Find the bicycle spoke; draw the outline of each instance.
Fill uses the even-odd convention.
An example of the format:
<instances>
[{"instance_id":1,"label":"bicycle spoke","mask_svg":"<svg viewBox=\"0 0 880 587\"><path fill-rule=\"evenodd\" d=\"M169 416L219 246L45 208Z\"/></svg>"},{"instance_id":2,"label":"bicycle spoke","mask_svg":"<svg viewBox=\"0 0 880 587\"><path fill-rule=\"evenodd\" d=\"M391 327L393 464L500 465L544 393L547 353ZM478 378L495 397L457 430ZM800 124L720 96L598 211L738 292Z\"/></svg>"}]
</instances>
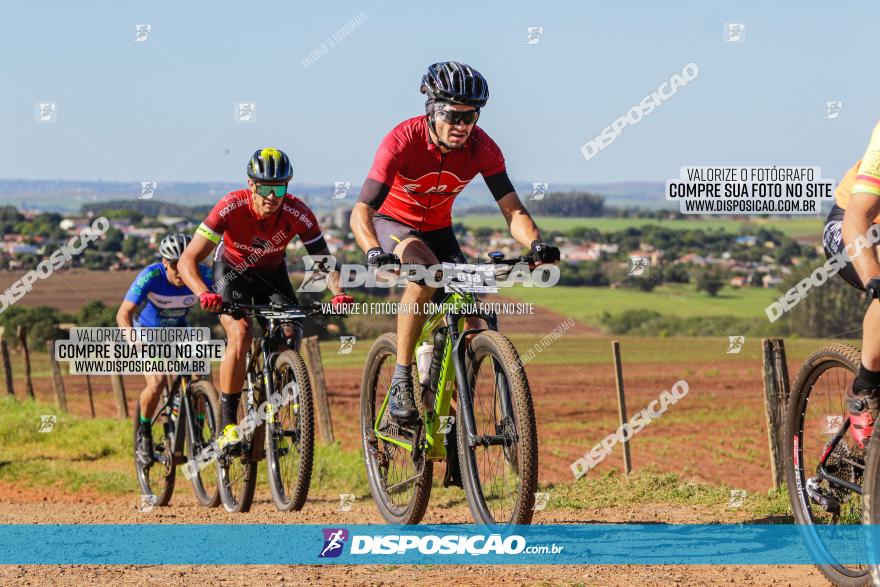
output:
<instances>
[{"instance_id":1,"label":"bicycle spoke","mask_svg":"<svg viewBox=\"0 0 880 587\"><path fill-rule=\"evenodd\" d=\"M831 526L830 531L832 537L835 525L861 524L862 504L861 495L821 476L818 469L824 458L824 467L827 473L853 484L863 485L864 450L857 446L848 429L835 441L848 418L844 397L852 384L857 363L857 354L851 358L844 346L832 347L821 350L807 360L798 379L799 385L792 391L793 395L791 429L800 453L800 470L794 469L794 475L802 478L803 488L799 489L790 483L795 513L801 523ZM865 565L837 564L822 569L826 576L858 575L866 570ZM847 560L854 554L839 552L838 542L829 537L816 544L834 560Z\"/></svg>"},{"instance_id":2,"label":"bicycle spoke","mask_svg":"<svg viewBox=\"0 0 880 587\"><path fill-rule=\"evenodd\" d=\"M483 498L494 519L499 520L507 520L511 515L517 496L520 480L516 469L509 460L516 460L515 426L513 422L505 423L505 416L502 411L499 395L507 390L502 371L496 367L494 359L487 357L474 367L474 377L472 384L474 414L477 436L484 436L504 437L504 444L479 444L472 449L476 460L479 479L483 494Z\"/></svg>"}]
</instances>

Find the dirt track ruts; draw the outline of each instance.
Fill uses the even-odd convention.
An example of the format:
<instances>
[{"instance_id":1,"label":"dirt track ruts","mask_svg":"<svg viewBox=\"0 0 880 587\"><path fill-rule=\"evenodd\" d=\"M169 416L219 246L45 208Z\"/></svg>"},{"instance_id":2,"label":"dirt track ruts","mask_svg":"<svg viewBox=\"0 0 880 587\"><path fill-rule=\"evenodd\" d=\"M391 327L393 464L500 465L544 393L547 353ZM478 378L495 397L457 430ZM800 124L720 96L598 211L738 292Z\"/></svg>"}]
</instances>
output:
<instances>
[{"instance_id":1,"label":"dirt track ruts","mask_svg":"<svg viewBox=\"0 0 880 587\"><path fill-rule=\"evenodd\" d=\"M476 565L400 565L324 566L256 565L252 566L208 565L187 566L127 565L0 566L0 585L168 585L388 585L401 586L420 581L430 584L479 585L637 585L656 586L679 585L828 585L813 566L692 566L587 565L563 565L484 566ZM108 523L173 524L196 523L234 523L275 524L280 523L357 524L382 522L371 501L359 499L350 512L336 512L336 497L312 496L303 511L285 514L276 511L267 495L258 494L252 512L232 516L220 508L211 510L199 507L186 486L179 487L171 506L140 513L138 496L108 498L94 494L61 494L56 490L0 484L0 524L62 523L81 524ZM692 507L647 504L632 508L545 511L536 515L535 523L609 523L642 522L693 523L717 519L717 512ZM466 505L456 503L448 507L432 502L424 523L470 523Z\"/></svg>"}]
</instances>

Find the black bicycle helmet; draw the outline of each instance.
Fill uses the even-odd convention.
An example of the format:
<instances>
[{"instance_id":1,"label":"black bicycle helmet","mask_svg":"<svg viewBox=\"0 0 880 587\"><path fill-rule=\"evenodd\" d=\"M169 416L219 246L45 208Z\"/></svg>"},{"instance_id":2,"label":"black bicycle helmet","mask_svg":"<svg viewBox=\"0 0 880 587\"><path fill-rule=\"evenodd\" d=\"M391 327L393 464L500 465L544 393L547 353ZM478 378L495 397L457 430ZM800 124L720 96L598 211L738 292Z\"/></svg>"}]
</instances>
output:
<instances>
[{"instance_id":1,"label":"black bicycle helmet","mask_svg":"<svg viewBox=\"0 0 880 587\"><path fill-rule=\"evenodd\" d=\"M180 257L182 253L191 240L191 237L182 233L170 234L161 240L158 250L161 256L170 261L177 261Z\"/></svg>"},{"instance_id":2,"label":"black bicycle helmet","mask_svg":"<svg viewBox=\"0 0 880 587\"><path fill-rule=\"evenodd\" d=\"M287 155L283 151L270 147L256 150L248 163L247 170L248 176L253 180L258 182L281 183L290 181L293 175L291 163Z\"/></svg>"},{"instance_id":3,"label":"black bicycle helmet","mask_svg":"<svg viewBox=\"0 0 880 587\"><path fill-rule=\"evenodd\" d=\"M432 64L422 79L420 92L428 95L429 99L476 107L478 109L486 105L489 95L488 84L484 77L479 72L468 65L452 61Z\"/></svg>"}]
</instances>

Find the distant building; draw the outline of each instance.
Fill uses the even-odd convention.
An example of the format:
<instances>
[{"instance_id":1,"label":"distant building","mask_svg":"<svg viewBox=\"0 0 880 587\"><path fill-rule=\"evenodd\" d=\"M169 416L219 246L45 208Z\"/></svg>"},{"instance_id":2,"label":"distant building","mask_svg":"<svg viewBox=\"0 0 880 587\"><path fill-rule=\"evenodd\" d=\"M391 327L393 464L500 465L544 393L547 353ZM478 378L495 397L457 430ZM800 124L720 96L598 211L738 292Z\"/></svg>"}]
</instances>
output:
<instances>
[{"instance_id":1,"label":"distant building","mask_svg":"<svg viewBox=\"0 0 880 587\"><path fill-rule=\"evenodd\" d=\"M14 242L7 242L3 244L3 250L8 254L13 256L27 254L36 254L38 251L38 247L29 244Z\"/></svg>"},{"instance_id":2,"label":"distant building","mask_svg":"<svg viewBox=\"0 0 880 587\"><path fill-rule=\"evenodd\" d=\"M700 266L705 266L709 264L709 260L705 257L703 257L695 253L689 253L680 257L679 262L683 264L690 264Z\"/></svg>"},{"instance_id":3,"label":"distant building","mask_svg":"<svg viewBox=\"0 0 880 587\"><path fill-rule=\"evenodd\" d=\"M745 236L740 236L735 239L736 244L743 245L749 247L755 246L757 243L757 237L752 235L743 235Z\"/></svg>"},{"instance_id":4,"label":"distant building","mask_svg":"<svg viewBox=\"0 0 880 587\"><path fill-rule=\"evenodd\" d=\"M782 278L778 277L767 274L762 277L762 284L764 288L771 288L776 286L782 283Z\"/></svg>"},{"instance_id":5,"label":"distant building","mask_svg":"<svg viewBox=\"0 0 880 587\"><path fill-rule=\"evenodd\" d=\"M182 223L186 223L187 219L183 217L177 217L161 215L157 217L158 222L170 227L171 226L175 226Z\"/></svg>"},{"instance_id":6,"label":"distant building","mask_svg":"<svg viewBox=\"0 0 880 587\"><path fill-rule=\"evenodd\" d=\"M335 226L345 230L346 233L349 226L351 213L351 209L342 207L337 207L333 212L333 222Z\"/></svg>"},{"instance_id":7,"label":"distant building","mask_svg":"<svg viewBox=\"0 0 880 587\"><path fill-rule=\"evenodd\" d=\"M566 262L595 261L600 259L601 253L600 247L594 243L590 243L585 245L569 245L560 247L561 258Z\"/></svg>"}]
</instances>

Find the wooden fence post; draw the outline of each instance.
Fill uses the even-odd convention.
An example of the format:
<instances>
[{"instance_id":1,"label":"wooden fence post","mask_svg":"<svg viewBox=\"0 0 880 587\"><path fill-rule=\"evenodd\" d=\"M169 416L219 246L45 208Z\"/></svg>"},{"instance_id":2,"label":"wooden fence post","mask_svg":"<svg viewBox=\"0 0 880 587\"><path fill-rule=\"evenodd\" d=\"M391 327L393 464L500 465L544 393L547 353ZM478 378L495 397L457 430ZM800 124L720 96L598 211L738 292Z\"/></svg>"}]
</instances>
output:
<instances>
[{"instance_id":1,"label":"wooden fence post","mask_svg":"<svg viewBox=\"0 0 880 587\"><path fill-rule=\"evenodd\" d=\"M779 400L779 424L783 427L786 407L787 406L790 392L790 387L786 353L784 343L784 339L780 338L773 339L774 345L775 367L778 389L780 393ZM782 431L780 427L780 440Z\"/></svg>"},{"instance_id":2,"label":"wooden fence post","mask_svg":"<svg viewBox=\"0 0 880 587\"><path fill-rule=\"evenodd\" d=\"M8 347L8 345L4 336L4 329L0 327L0 355L2 355L2 362L5 375L5 386L8 394L14 396L13 377L10 357Z\"/></svg>"},{"instance_id":3,"label":"wooden fence post","mask_svg":"<svg viewBox=\"0 0 880 587\"><path fill-rule=\"evenodd\" d=\"M23 351L25 375L25 386L28 397L33 400L35 399L31 371L31 366L29 354L29 349L27 339L27 325L18 325L16 334Z\"/></svg>"},{"instance_id":4,"label":"wooden fence post","mask_svg":"<svg viewBox=\"0 0 880 587\"><path fill-rule=\"evenodd\" d=\"M121 375L115 373L110 375L111 383L117 406L117 416L123 419L127 419L129 415L128 410L126 394L123 379Z\"/></svg>"},{"instance_id":5,"label":"wooden fence post","mask_svg":"<svg viewBox=\"0 0 880 587\"><path fill-rule=\"evenodd\" d=\"M56 402L61 409L66 412L68 411L66 399L66 395L60 368L55 356L55 341L51 340L46 342L53 381L53 386L56 397Z\"/></svg>"},{"instance_id":6,"label":"wooden fence post","mask_svg":"<svg viewBox=\"0 0 880 587\"><path fill-rule=\"evenodd\" d=\"M622 372L622 365L620 351L620 345L618 340L612 341L616 388L618 401L620 425L622 426L628 422L623 379ZM627 475L631 473L632 469L629 436L623 444L623 449L624 468Z\"/></svg>"},{"instance_id":7,"label":"wooden fence post","mask_svg":"<svg viewBox=\"0 0 880 587\"><path fill-rule=\"evenodd\" d=\"M762 376L764 388L765 415L767 424L773 486L777 488L782 487L784 483L784 453L781 441L783 421L783 402L786 391L788 380L787 370L784 362L784 347L780 356L781 339L763 339L762 343L763 355L763 365Z\"/></svg>"},{"instance_id":8,"label":"wooden fence post","mask_svg":"<svg viewBox=\"0 0 880 587\"><path fill-rule=\"evenodd\" d=\"M305 353L305 358L310 374L314 403L318 418L322 440L326 443L334 443L334 437L321 357L320 349L317 336L311 336L303 340L302 348Z\"/></svg>"},{"instance_id":9,"label":"wooden fence post","mask_svg":"<svg viewBox=\"0 0 880 587\"><path fill-rule=\"evenodd\" d=\"M93 391L91 382L89 374L85 374L85 380L90 409L91 415L94 419L96 416L93 398Z\"/></svg>"}]
</instances>

